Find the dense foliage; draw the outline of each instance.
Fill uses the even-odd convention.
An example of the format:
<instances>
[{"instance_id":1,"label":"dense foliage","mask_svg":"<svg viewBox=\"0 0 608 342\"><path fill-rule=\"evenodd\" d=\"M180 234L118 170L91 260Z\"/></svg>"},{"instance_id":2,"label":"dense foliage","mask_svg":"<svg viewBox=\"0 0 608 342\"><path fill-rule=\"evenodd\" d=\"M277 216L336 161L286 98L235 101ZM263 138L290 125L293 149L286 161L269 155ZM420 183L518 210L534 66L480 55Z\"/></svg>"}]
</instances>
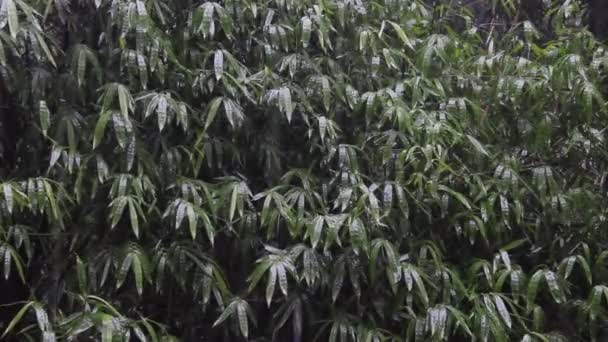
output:
<instances>
[{"instance_id":1,"label":"dense foliage","mask_svg":"<svg viewBox=\"0 0 608 342\"><path fill-rule=\"evenodd\" d=\"M201 341L448 341L546 341L607 340L608 313L607 167L606 110L608 52L586 29L585 5L577 0L544 0L533 16L515 0L488 1L489 21L482 21L455 1L391 0L229 0L214 2L187 0L2 0L0 8L0 252L4 304L1 308L4 338L39 341Z\"/></svg>"}]
</instances>

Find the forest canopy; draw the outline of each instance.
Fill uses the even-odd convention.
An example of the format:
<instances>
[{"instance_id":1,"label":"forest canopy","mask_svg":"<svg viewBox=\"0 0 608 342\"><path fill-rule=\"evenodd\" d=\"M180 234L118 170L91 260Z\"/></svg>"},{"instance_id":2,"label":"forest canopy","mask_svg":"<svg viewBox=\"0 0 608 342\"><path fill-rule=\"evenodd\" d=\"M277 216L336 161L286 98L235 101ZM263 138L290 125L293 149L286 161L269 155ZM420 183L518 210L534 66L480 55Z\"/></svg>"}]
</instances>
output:
<instances>
[{"instance_id":1,"label":"forest canopy","mask_svg":"<svg viewBox=\"0 0 608 342\"><path fill-rule=\"evenodd\" d=\"M608 149L607 140L608 53L587 1L567 0L426 1L422 0L93 0L0 0L0 332L2 339L20 341L359 341L605 341L608 337Z\"/></svg>"}]
</instances>

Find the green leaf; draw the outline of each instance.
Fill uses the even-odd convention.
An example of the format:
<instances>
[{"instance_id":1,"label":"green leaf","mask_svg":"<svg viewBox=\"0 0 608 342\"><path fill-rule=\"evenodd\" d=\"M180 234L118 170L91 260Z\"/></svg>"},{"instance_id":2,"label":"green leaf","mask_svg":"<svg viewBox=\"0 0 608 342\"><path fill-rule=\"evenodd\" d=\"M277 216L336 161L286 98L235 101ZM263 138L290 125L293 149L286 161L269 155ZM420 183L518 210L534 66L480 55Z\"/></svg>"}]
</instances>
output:
<instances>
[{"instance_id":1,"label":"green leaf","mask_svg":"<svg viewBox=\"0 0 608 342\"><path fill-rule=\"evenodd\" d=\"M545 274L545 278L547 282L550 292L554 299L557 303L562 303L565 299L563 298L564 296L562 291L558 283L556 274L554 272L550 271L546 271Z\"/></svg>"},{"instance_id":2,"label":"green leaf","mask_svg":"<svg viewBox=\"0 0 608 342\"><path fill-rule=\"evenodd\" d=\"M40 303L35 303L33 306L40 331L45 332L49 331L50 327L50 323L49 320L48 315L45 310Z\"/></svg>"},{"instance_id":3,"label":"green leaf","mask_svg":"<svg viewBox=\"0 0 608 342\"><path fill-rule=\"evenodd\" d=\"M4 50L4 45L2 42L2 40L0 40L0 65L2 66L6 66L7 60L6 54Z\"/></svg>"},{"instance_id":4,"label":"green leaf","mask_svg":"<svg viewBox=\"0 0 608 342\"><path fill-rule=\"evenodd\" d=\"M528 310L531 310L534 304L535 304L535 300L540 283L540 282L546 272L543 270L537 270L533 275L530 280L528 284L527 297L526 296Z\"/></svg>"},{"instance_id":5,"label":"green leaf","mask_svg":"<svg viewBox=\"0 0 608 342\"><path fill-rule=\"evenodd\" d=\"M317 216L314 220L312 226L311 224L312 230L310 236L312 247L315 248L320 240L323 229L324 219L322 216Z\"/></svg>"},{"instance_id":6,"label":"green leaf","mask_svg":"<svg viewBox=\"0 0 608 342\"><path fill-rule=\"evenodd\" d=\"M203 225L207 234L208 239L213 247L214 243L215 230L208 216L203 210L199 211L199 216L203 221Z\"/></svg>"},{"instance_id":7,"label":"green leaf","mask_svg":"<svg viewBox=\"0 0 608 342\"><path fill-rule=\"evenodd\" d=\"M217 97L212 100L209 105L209 110L208 110L206 119L205 124L205 131L212 123L217 113L218 109L221 104L223 100L223 98L221 97Z\"/></svg>"},{"instance_id":8,"label":"green leaf","mask_svg":"<svg viewBox=\"0 0 608 342\"><path fill-rule=\"evenodd\" d=\"M136 209L136 205L137 205L132 198L129 198L128 201L129 213L130 217L131 227L136 237L139 238L139 222L137 213Z\"/></svg>"},{"instance_id":9,"label":"green leaf","mask_svg":"<svg viewBox=\"0 0 608 342\"><path fill-rule=\"evenodd\" d=\"M528 242L528 239L517 239L519 240L514 240L500 248L502 250L507 252L511 250L515 249L521 246L527 242Z\"/></svg>"},{"instance_id":10,"label":"green leaf","mask_svg":"<svg viewBox=\"0 0 608 342\"><path fill-rule=\"evenodd\" d=\"M279 280L279 286L284 296L287 296L288 292L288 282L285 267L282 265L276 265L272 267L276 267L277 269L278 276Z\"/></svg>"},{"instance_id":11,"label":"green leaf","mask_svg":"<svg viewBox=\"0 0 608 342\"><path fill-rule=\"evenodd\" d=\"M247 318L246 307L244 301L241 301L237 306L237 311L238 321L240 329L241 334L247 339L248 337L248 322Z\"/></svg>"},{"instance_id":12,"label":"green leaf","mask_svg":"<svg viewBox=\"0 0 608 342\"><path fill-rule=\"evenodd\" d=\"M333 274L334 278L332 288L332 302L336 303L335 302L342 288L344 281L345 271L344 262L340 262L336 265L336 269L335 269Z\"/></svg>"},{"instance_id":13,"label":"green leaf","mask_svg":"<svg viewBox=\"0 0 608 342\"><path fill-rule=\"evenodd\" d=\"M589 285L593 284L592 274L591 269L589 265L583 256L579 255L576 258L583 270L583 272L587 281Z\"/></svg>"},{"instance_id":14,"label":"green leaf","mask_svg":"<svg viewBox=\"0 0 608 342\"><path fill-rule=\"evenodd\" d=\"M118 96L119 100L119 104L121 113L125 119L126 120L128 120L129 109L131 108L132 104L131 105L132 100L131 96L127 88L123 85L119 84L117 87Z\"/></svg>"},{"instance_id":15,"label":"green leaf","mask_svg":"<svg viewBox=\"0 0 608 342\"><path fill-rule=\"evenodd\" d=\"M4 272L4 277L7 281L10 275L11 267L11 263L13 255L11 246L6 246L3 246L2 250L4 253L3 259L4 261L4 268L3 266Z\"/></svg>"},{"instance_id":16,"label":"green leaf","mask_svg":"<svg viewBox=\"0 0 608 342\"><path fill-rule=\"evenodd\" d=\"M198 222L197 216L194 209L190 203L184 205L186 211L186 215L188 218L188 225L190 230L191 236L193 240L196 239L197 231L197 220Z\"/></svg>"},{"instance_id":17,"label":"green leaf","mask_svg":"<svg viewBox=\"0 0 608 342\"><path fill-rule=\"evenodd\" d=\"M464 195L451 189L446 186L442 185L438 185L438 190L441 190L447 192L457 199L460 202L469 210L473 209L472 208L469 202Z\"/></svg>"},{"instance_id":18,"label":"green leaf","mask_svg":"<svg viewBox=\"0 0 608 342\"><path fill-rule=\"evenodd\" d=\"M589 311L591 320L595 320L598 316L600 312L600 305L602 297L603 292L605 287L601 285L597 285L592 289L589 302Z\"/></svg>"},{"instance_id":19,"label":"green leaf","mask_svg":"<svg viewBox=\"0 0 608 342\"><path fill-rule=\"evenodd\" d=\"M77 255L77 263L76 267L77 273L78 283L80 290L82 293L86 293L88 288L87 285L86 267L84 263L81 258Z\"/></svg>"},{"instance_id":20,"label":"green leaf","mask_svg":"<svg viewBox=\"0 0 608 342\"><path fill-rule=\"evenodd\" d=\"M460 311L451 306L448 305L447 308L455 319L456 319L457 323L469 336L473 338L474 336L473 332L470 329L467 323L466 322L466 318L464 314Z\"/></svg>"},{"instance_id":21,"label":"green leaf","mask_svg":"<svg viewBox=\"0 0 608 342\"><path fill-rule=\"evenodd\" d=\"M248 291L251 292L256 286L266 271L270 268L272 264L270 261L266 260L265 261L259 262L255 268L253 272L248 279L249 283L250 283L249 286Z\"/></svg>"},{"instance_id":22,"label":"green leaf","mask_svg":"<svg viewBox=\"0 0 608 342\"><path fill-rule=\"evenodd\" d=\"M134 274L137 292L141 297L143 290L143 278L144 276L141 261L138 256L134 256L132 260L132 264L131 268Z\"/></svg>"},{"instance_id":23,"label":"green leaf","mask_svg":"<svg viewBox=\"0 0 608 342\"><path fill-rule=\"evenodd\" d=\"M220 324L233 314L236 308L236 302L232 302L222 313L214 323L213 325L214 327Z\"/></svg>"},{"instance_id":24,"label":"green leaf","mask_svg":"<svg viewBox=\"0 0 608 342\"><path fill-rule=\"evenodd\" d=\"M106 314L102 314L102 320L101 337L101 341L104 342L112 342L114 334L114 325L112 321L112 317Z\"/></svg>"},{"instance_id":25,"label":"green leaf","mask_svg":"<svg viewBox=\"0 0 608 342\"><path fill-rule=\"evenodd\" d=\"M389 21L388 20L389 23L393 28L396 32L399 38L406 47L412 48L412 45L404 30L396 23Z\"/></svg>"},{"instance_id":26,"label":"green leaf","mask_svg":"<svg viewBox=\"0 0 608 342\"><path fill-rule=\"evenodd\" d=\"M179 201L177 205L176 206L175 229L179 229L184 218L186 213L186 207L188 207L188 203L187 205L185 201ZM194 212L192 209L192 214L194 214Z\"/></svg>"},{"instance_id":27,"label":"green leaf","mask_svg":"<svg viewBox=\"0 0 608 342\"><path fill-rule=\"evenodd\" d=\"M125 280L127 276L129 270L132 266L134 256L130 253L126 255L121 264L116 277L117 284L116 285L117 289L121 287Z\"/></svg>"},{"instance_id":28,"label":"green leaf","mask_svg":"<svg viewBox=\"0 0 608 342\"><path fill-rule=\"evenodd\" d=\"M82 85L85 77L86 67L86 52L83 47L78 51L77 58L77 80L79 85Z\"/></svg>"},{"instance_id":29,"label":"green leaf","mask_svg":"<svg viewBox=\"0 0 608 342\"><path fill-rule=\"evenodd\" d=\"M16 326L21 320L29 308L33 306L36 303L32 301L25 303L12 319L5 330L1 337L2 338L6 337Z\"/></svg>"},{"instance_id":30,"label":"green leaf","mask_svg":"<svg viewBox=\"0 0 608 342\"><path fill-rule=\"evenodd\" d=\"M216 80L220 80L223 74L224 70L224 56L222 50L216 50L214 54L214 71L216 79Z\"/></svg>"},{"instance_id":31,"label":"green leaf","mask_svg":"<svg viewBox=\"0 0 608 342\"><path fill-rule=\"evenodd\" d=\"M426 306L428 306L429 302L429 298L424 284L422 279L417 270L413 269L412 268L411 273L413 278L420 297L425 305Z\"/></svg>"},{"instance_id":32,"label":"green leaf","mask_svg":"<svg viewBox=\"0 0 608 342\"><path fill-rule=\"evenodd\" d=\"M286 87L284 87L279 90L279 101L281 110L285 113L288 122L290 123L292 118L293 108L290 89Z\"/></svg>"},{"instance_id":33,"label":"green leaf","mask_svg":"<svg viewBox=\"0 0 608 342\"><path fill-rule=\"evenodd\" d=\"M135 159L136 147L135 137L133 135L127 147L126 156L127 171L131 170Z\"/></svg>"},{"instance_id":34,"label":"green leaf","mask_svg":"<svg viewBox=\"0 0 608 342\"><path fill-rule=\"evenodd\" d=\"M500 296L495 294L494 297L494 301L496 305L496 307L501 317L508 328L512 328L512 322L509 311L508 311L506 306L504 302Z\"/></svg>"},{"instance_id":35,"label":"green leaf","mask_svg":"<svg viewBox=\"0 0 608 342\"><path fill-rule=\"evenodd\" d=\"M331 111L330 110L330 100L331 102L330 86L329 81L327 77L322 77L321 80L321 84L323 103L324 107L327 112Z\"/></svg>"},{"instance_id":36,"label":"green leaf","mask_svg":"<svg viewBox=\"0 0 608 342\"><path fill-rule=\"evenodd\" d=\"M12 212L14 204L13 189L10 183L4 183L2 184L3 188L4 198L6 206L10 214Z\"/></svg>"},{"instance_id":37,"label":"green leaf","mask_svg":"<svg viewBox=\"0 0 608 342\"><path fill-rule=\"evenodd\" d=\"M59 213L57 204L54 192L51 186L47 181L43 181L44 190L46 193L46 197L51 207L51 211L53 219L58 219L59 217Z\"/></svg>"},{"instance_id":38,"label":"green leaf","mask_svg":"<svg viewBox=\"0 0 608 342\"><path fill-rule=\"evenodd\" d=\"M137 55L137 63L141 84L143 89L147 89L148 77L147 65L143 55L139 53Z\"/></svg>"},{"instance_id":39,"label":"green leaf","mask_svg":"<svg viewBox=\"0 0 608 342\"><path fill-rule=\"evenodd\" d=\"M466 136L477 151L486 156L489 156L489 154L485 148L477 139L472 136L467 134Z\"/></svg>"},{"instance_id":40,"label":"green leaf","mask_svg":"<svg viewBox=\"0 0 608 342\"><path fill-rule=\"evenodd\" d=\"M541 307L539 306L535 306L532 315L533 316L532 323L533 329L537 331L541 331L543 330L544 320L544 313Z\"/></svg>"},{"instance_id":41,"label":"green leaf","mask_svg":"<svg viewBox=\"0 0 608 342\"><path fill-rule=\"evenodd\" d=\"M124 117L118 112L112 112L112 116L114 128L116 138L120 147L125 148L128 142L131 129L131 124L129 119Z\"/></svg>"},{"instance_id":42,"label":"green leaf","mask_svg":"<svg viewBox=\"0 0 608 342\"><path fill-rule=\"evenodd\" d=\"M319 133L322 143L324 140L324 138L327 130L328 124L327 118L323 116L319 116L318 121Z\"/></svg>"},{"instance_id":43,"label":"green leaf","mask_svg":"<svg viewBox=\"0 0 608 342\"><path fill-rule=\"evenodd\" d=\"M94 149L98 146L102 139L103 138L106 127L109 120L112 115L110 111L105 111L100 114L100 115L94 130L93 147Z\"/></svg>"},{"instance_id":44,"label":"green leaf","mask_svg":"<svg viewBox=\"0 0 608 342\"><path fill-rule=\"evenodd\" d=\"M39 44L42 48L45 55L49 62L55 67L56 67L56 63L50 50L48 46L45 41L44 37L39 33L41 32L36 31L36 37Z\"/></svg>"},{"instance_id":45,"label":"green leaf","mask_svg":"<svg viewBox=\"0 0 608 342\"><path fill-rule=\"evenodd\" d=\"M111 204L112 209L111 218L112 216L111 228L113 228L117 225L121 218L124 210L126 206L130 199L126 196L121 196L114 200Z\"/></svg>"},{"instance_id":46,"label":"green leaf","mask_svg":"<svg viewBox=\"0 0 608 342\"><path fill-rule=\"evenodd\" d=\"M46 103L46 101L42 100L39 103L39 111L40 123L43 134L46 136L49 128L50 126L50 113Z\"/></svg>"},{"instance_id":47,"label":"green leaf","mask_svg":"<svg viewBox=\"0 0 608 342\"><path fill-rule=\"evenodd\" d=\"M232 37L231 32L232 34L232 19L228 14L227 16L226 10L222 9L220 10L221 7L217 4L215 4L216 8L216 12L218 13L219 19L220 24L224 33L227 37L227 38L231 39Z\"/></svg>"},{"instance_id":48,"label":"green leaf","mask_svg":"<svg viewBox=\"0 0 608 342\"><path fill-rule=\"evenodd\" d=\"M158 125L159 131L162 131L167 121L167 105L168 107L167 98L164 96L160 96L158 100L158 103L156 111L157 115Z\"/></svg>"},{"instance_id":49,"label":"green leaf","mask_svg":"<svg viewBox=\"0 0 608 342\"><path fill-rule=\"evenodd\" d=\"M266 296L267 306L270 307L270 306L275 289L275 287L277 276L277 270L276 265L273 265L270 269L266 289Z\"/></svg>"},{"instance_id":50,"label":"green leaf","mask_svg":"<svg viewBox=\"0 0 608 342\"><path fill-rule=\"evenodd\" d=\"M201 6L203 9L203 17L200 26L198 30L202 31L204 38L208 35L212 37L214 32L213 19L214 8L212 3L205 3Z\"/></svg>"},{"instance_id":51,"label":"green leaf","mask_svg":"<svg viewBox=\"0 0 608 342\"><path fill-rule=\"evenodd\" d=\"M306 16L301 19L302 27L302 31L301 42L303 47L306 48L308 47L310 41L311 33L312 21Z\"/></svg>"},{"instance_id":52,"label":"green leaf","mask_svg":"<svg viewBox=\"0 0 608 342\"><path fill-rule=\"evenodd\" d=\"M349 232L351 237L351 242L356 250L360 249L367 252L368 248L368 240L366 230L363 224L360 220L355 218L351 223Z\"/></svg>"},{"instance_id":53,"label":"green leaf","mask_svg":"<svg viewBox=\"0 0 608 342\"><path fill-rule=\"evenodd\" d=\"M231 194L230 206L229 211L229 221L232 222L233 220L236 209L238 194L238 190L239 186L235 184L232 189Z\"/></svg>"},{"instance_id":54,"label":"green leaf","mask_svg":"<svg viewBox=\"0 0 608 342\"><path fill-rule=\"evenodd\" d=\"M3 4L6 8L8 19L8 24L11 37L15 40L20 29L18 15L16 6L14 0L5 0L5 4Z\"/></svg>"},{"instance_id":55,"label":"green leaf","mask_svg":"<svg viewBox=\"0 0 608 342\"><path fill-rule=\"evenodd\" d=\"M142 326L143 325L151 339L152 342L157 342L159 341L155 330L152 326L146 319L142 319L141 322Z\"/></svg>"}]
</instances>

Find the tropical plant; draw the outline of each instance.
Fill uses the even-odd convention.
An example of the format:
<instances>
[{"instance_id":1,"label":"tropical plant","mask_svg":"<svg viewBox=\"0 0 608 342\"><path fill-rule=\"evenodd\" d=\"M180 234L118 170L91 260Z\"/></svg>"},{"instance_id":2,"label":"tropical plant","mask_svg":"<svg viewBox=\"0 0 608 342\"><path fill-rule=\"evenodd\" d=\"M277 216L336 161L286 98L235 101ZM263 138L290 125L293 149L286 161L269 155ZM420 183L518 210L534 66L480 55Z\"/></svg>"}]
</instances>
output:
<instances>
[{"instance_id":1,"label":"tropical plant","mask_svg":"<svg viewBox=\"0 0 608 342\"><path fill-rule=\"evenodd\" d=\"M196 341L436 341L599 341L608 339L607 140L608 51L586 28L585 3L575 0L542 1L531 15L519 0L491 1L489 22L482 22L457 1L391 0L227 0L223 1L165 0L0 0L0 253L4 288L14 289L2 297L3 338L38 341Z\"/></svg>"}]
</instances>

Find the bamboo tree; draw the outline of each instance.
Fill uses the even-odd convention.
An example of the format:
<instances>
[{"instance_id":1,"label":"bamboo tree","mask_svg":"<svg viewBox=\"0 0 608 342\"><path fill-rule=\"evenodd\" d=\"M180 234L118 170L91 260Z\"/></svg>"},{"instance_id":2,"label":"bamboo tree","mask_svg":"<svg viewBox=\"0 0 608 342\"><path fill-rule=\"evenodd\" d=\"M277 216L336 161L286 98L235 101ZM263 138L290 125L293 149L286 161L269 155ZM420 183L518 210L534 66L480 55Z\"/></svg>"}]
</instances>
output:
<instances>
[{"instance_id":1,"label":"bamboo tree","mask_svg":"<svg viewBox=\"0 0 608 342\"><path fill-rule=\"evenodd\" d=\"M605 45L587 30L586 4L577 0L544 1L529 11L530 4L509 0L492 1L487 23L479 18L479 8L450 1L399 0L269 0L182 1L152 0L39 1L0 0L0 273L13 288L22 288L27 297L6 299L16 310L3 322L3 339L52 341L91 340L111 341L244 340L267 341L549 341L604 340L608 311L606 221L606 70L608 58Z\"/></svg>"}]
</instances>

